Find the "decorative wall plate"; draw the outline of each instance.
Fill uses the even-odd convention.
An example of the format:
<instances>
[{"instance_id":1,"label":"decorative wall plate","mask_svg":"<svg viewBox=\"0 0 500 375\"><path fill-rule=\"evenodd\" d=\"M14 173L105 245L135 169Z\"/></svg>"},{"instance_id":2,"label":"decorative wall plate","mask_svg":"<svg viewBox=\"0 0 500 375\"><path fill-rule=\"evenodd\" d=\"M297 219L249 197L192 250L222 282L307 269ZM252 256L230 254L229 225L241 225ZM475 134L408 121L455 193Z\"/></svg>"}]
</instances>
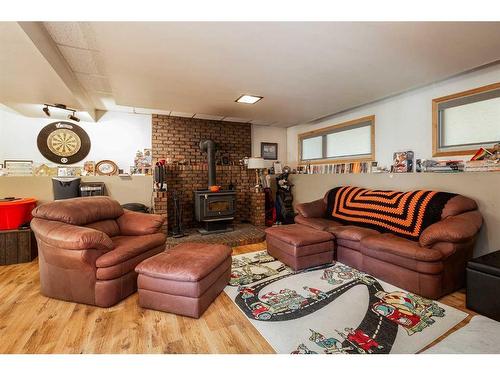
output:
<instances>
[{"instance_id":1,"label":"decorative wall plate","mask_svg":"<svg viewBox=\"0 0 500 375\"><path fill-rule=\"evenodd\" d=\"M97 163L95 169L97 174L100 175L107 175L109 176L118 174L118 166L113 161L109 160L102 160Z\"/></svg>"},{"instance_id":2,"label":"decorative wall plate","mask_svg":"<svg viewBox=\"0 0 500 375\"><path fill-rule=\"evenodd\" d=\"M55 163L70 164L76 163L84 159L89 153L91 145L90 139L87 133L78 125L65 121L57 121L49 124L42 129L38 135L37 142L38 149L45 158Z\"/></svg>"}]
</instances>

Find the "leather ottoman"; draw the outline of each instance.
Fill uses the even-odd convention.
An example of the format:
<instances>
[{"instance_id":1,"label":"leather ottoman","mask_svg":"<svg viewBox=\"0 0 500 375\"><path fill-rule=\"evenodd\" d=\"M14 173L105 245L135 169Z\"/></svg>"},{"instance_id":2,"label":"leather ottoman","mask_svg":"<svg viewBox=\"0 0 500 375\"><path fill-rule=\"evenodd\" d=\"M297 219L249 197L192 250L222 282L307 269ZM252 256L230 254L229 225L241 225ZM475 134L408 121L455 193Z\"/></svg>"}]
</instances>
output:
<instances>
[{"instance_id":1,"label":"leather ottoman","mask_svg":"<svg viewBox=\"0 0 500 375\"><path fill-rule=\"evenodd\" d=\"M167 251L152 257L140 263L135 269L138 274L138 285L139 303L141 307L192 317L199 318L225 287L229 283L231 268L231 248L224 245L196 243L183 243Z\"/></svg>"},{"instance_id":2,"label":"leather ottoman","mask_svg":"<svg viewBox=\"0 0 500 375\"><path fill-rule=\"evenodd\" d=\"M266 229L266 234L267 250L269 254L295 270L304 269L333 262L334 243L333 241L334 237L331 233L319 230L300 224L290 224L292 225L277 226Z\"/></svg>"},{"instance_id":3,"label":"leather ottoman","mask_svg":"<svg viewBox=\"0 0 500 375\"><path fill-rule=\"evenodd\" d=\"M500 251L496 251L482 256L469 261L466 270L467 285L466 306L470 309L495 320L500 321L500 300L498 297L498 291L500 288Z\"/></svg>"}]
</instances>

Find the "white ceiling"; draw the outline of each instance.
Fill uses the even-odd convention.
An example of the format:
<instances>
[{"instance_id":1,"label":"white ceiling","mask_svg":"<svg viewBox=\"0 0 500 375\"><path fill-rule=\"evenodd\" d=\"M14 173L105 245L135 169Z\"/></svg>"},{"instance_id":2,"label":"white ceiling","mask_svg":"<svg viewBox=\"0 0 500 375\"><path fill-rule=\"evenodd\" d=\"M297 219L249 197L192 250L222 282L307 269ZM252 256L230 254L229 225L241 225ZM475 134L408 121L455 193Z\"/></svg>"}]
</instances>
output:
<instances>
[{"instance_id":1,"label":"white ceiling","mask_svg":"<svg viewBox=\"0 0 500 375\"><path fill-rule=\"evenodd\" d=\"M40 53L29 38L16 22L0 22L0 103L9 104L30 103L34 104L53 103L64 103L69 106L76 106L77 104L71 92L62 82L49 64Z\"/></svg>"},{"instance_id":2,"label":"white ceiling","mask_svg":"<svg viewBox=\"0 0 500 375\"><path fill-rule=\"evenodd\" d=\"M45 27L76 78L87 92L95 108L100 109L163 113L191 117L251 122L279 126L290 126L310 121L369 102L446 78L500 59L500 23L445 22L425 23L388 23L324 22L320 23L280 22L259 23L251 22L127 22L45 22ZM16 24L0 24L0 84L0 102L21 102L25 103L62 102L71 106L74 99L61 87L61 82L34 47ZM234 103L235 99L244 93L264 96L256 105ZM35 62L35 69L31 69L31 61Z\"/></svg>"}]
</instances>

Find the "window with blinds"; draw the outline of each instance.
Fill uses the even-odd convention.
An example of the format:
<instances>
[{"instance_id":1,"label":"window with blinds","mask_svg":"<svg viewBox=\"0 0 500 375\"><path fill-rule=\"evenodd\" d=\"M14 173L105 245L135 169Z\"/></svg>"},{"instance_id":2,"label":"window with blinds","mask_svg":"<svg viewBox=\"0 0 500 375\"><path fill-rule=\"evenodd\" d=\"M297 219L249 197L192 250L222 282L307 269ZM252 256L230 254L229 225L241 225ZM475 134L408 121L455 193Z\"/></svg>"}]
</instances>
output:
<instances>
[{"instance_id":1,"label":"window with blinds","mask_svg":"<svg viewBox=\"0 0 500 375\"><path fill-rule=\"evenodd\" d=\"M464 155L473 153L480 147L489 148L500 141L500 83L499 83L439 98L433 100L433 156Z\"/></svg>"},{"instance_id":2,"label":"window with blinds","mask_svg":"<svg viewBox=\"0 0 500 375\"><path fill-rule=\"evenodd\" d=\"M374 160L374 136L375 116L369 116L351 121L331 126L299 135L299 152L301 161L318 162L328 162L365 161Z\"/></svg>"}]
</instances>

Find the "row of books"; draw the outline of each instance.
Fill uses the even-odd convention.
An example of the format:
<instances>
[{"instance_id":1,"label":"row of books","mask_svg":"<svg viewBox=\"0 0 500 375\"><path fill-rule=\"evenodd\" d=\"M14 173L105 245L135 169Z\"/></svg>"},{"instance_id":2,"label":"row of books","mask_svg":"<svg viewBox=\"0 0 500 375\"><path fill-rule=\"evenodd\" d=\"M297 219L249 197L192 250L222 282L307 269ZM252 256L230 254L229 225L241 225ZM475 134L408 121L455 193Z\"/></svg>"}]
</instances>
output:
<instances>
[{"instance_id":1,"label":"row of books","mask_svg":"<svg viewBox=\"0 0 500 375\"><path fill-rule=\"evenodd\" d=\"M465 164L465 171L470 172L496 172L500 171L500 163L489 160L475 160L473 161L467 161Z\"/></svg>"},{"instance_id":2,"label":"row of books","mask_svg":"<svg viewBox=\"0 0 500 375\"><path fill-rule=\"evenodd\" d=\"M422 169L423 172L439 172L443 173L456 172L463 172L465 168L464 162L461 160L436 161L433 160L427 160L423 162Z\"/></svg>"},{"instance_id":3,"label":"row of books","mask_svg":"<svg viewBox=\"0 0 500 375\"><path fill-rule=\"evenodd\" d=\"M353 173L357 174L362 173L370 173L370 163L366 162L353 162L351 163L323 164L316 164L314 165L310 164L302 167L303 173L312 174L344 174ZM301 170L301 167L298 168Z\"/></svg>"},{"instance_id":4,"label":"row of books","mask_svg":"<svg viewBox=\"0 0 500 375\"><path fill-rule=\"evenodd\" d=\"M456 173L457 172L496 172L500 171L500 163L489 160L477 160L473 161L453 160L435 161L437 160L423 160L421 164L417 163L416 172ZM351 163L323 164L314 164L303 165L298 167L298 173L309 174L347 174L352 173L356 174L363 173L379 173L386 172L375 167L371 167L371 163L367 162L353 162Z\"/></svg>"},{"instance_id":5,"label":"row of books","mask_svg":"<svg viewBox=\"0 0 500 375\"><path fill-rule=\"evenodd\" d=\"M476 160L472 161L454 160L442 161L426 160L422 166L422 172L440 172L444 173L463 172L493 172L500 171L500 163L494 161L488 160Z\"/></svg>"}]
</instances>

